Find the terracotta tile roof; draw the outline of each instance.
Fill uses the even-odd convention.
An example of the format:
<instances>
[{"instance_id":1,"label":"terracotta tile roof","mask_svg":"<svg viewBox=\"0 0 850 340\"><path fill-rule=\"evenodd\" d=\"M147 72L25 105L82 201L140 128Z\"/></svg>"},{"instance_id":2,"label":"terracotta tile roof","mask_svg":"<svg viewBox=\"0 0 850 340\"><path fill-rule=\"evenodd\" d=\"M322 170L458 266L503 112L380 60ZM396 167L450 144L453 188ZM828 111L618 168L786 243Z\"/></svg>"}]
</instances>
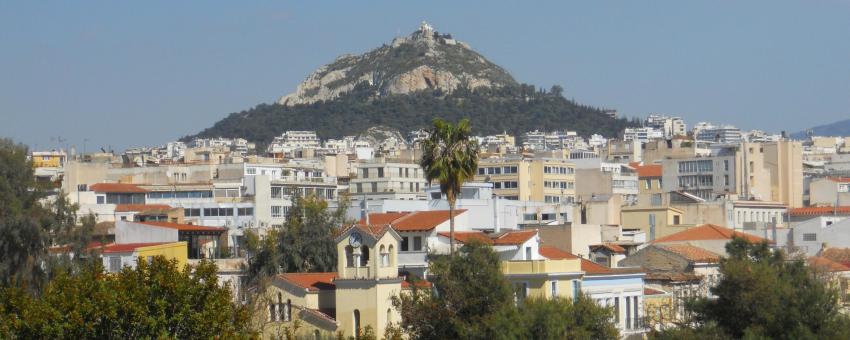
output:
<instances>
[{"instance_id":1,"label":"terracotta tile roof","mask_svg":"<svg viewBox=\"0 0 850 340\"><path fill-rule=\"evenodd\" d=\"M316 292L321 290L336 289L333 280L338 277L336 272L322 272L320 273L289 273L279 274L277 277L292 284L310 291Z\"/></svg>"},{"instance_id":2,"label":"terracotta tile roof","mask_svg":"<svg viewBox=\"0 0 850 340\"><path fill-rule=\"evenodd\" d=\"M792 216L811 216L828 215L832 215L833 213L846 214L850 213L850 206L841 206L837 207L837 209L831 206L824 206L822 207L810 207L796 208L790 209L789 214Z\"/></svg>"},{"instance_id":3,"label":"terracotta tile roof","mask_svg":"<svg viewBox=\"0 0 850 340\"><path fill-rule=\"evenodd\" d=\"M663 171L662 165L643 165L635 167L637 173L639 178L650 177L662 177Z\"/></svg>"},{"instance_id":4,"label":"terracotta tile roof","mask_svg":"<svg viewBox=\"0 0 850 340\"><path fill-rule=\"evenodd\" d=\"M828 248L820 252L820 257L826 258L835 262L850 266L850 248Z\"/></svg>"},{"instance_id":5,"label":"terracotta tile roof","mask_svg":"<svg viewBox=\"0 0 850 340\"><path fill-rule=\"evenodd\" d=\"M841 272L850 271L850 267L840 263L824 257L813 256L807 258L807 262L810 267L814 268L818 271L829 272Z\"/></svg>"},{"instance_id":6,"label":"terracotta tile roof","mask_svg":"<svg viewBox=\"0 0 850 340\"><path fill-rule=\"evenodd\" d=\"M97 192L110 193L147 193L148 191L138 186L133 184L121 183L97 183L89 186L89 191Z\"/></svg>"},{"instance_id":7,"label":"terracotta tile roof","mask_svg":"<svg viewBox=\"0 0 850 340\"><path fill-rule=\"evenodd\" d=\"M672 244L670 245L655 245L660 248L672 252L681 256L692 262L702 262L715 263L720 261L720 255L704 249L694 246L682 244Z\"/></svg>"},{"instance_id":8,"label":"terracotta tile roof","mask_svg":"<svg viewBox=\"0 0 850 340\"><path fill-rule=\"evenodd\" d=\"M627 250L619 245L612 243L605 243L601 244L589 245L591 251L594 251L601 248L609 250L610 252L617 253L625 253L626 251Z\"/></svg>"},{"instance_id":9,"label":"terracotta tile roof","mask_svg":"<svg viewBox=\"0 0 850 340\"><path fill-rule=\"evenodd\" d=\"M408 289L414 286L418 287L419 288L430 288L434 286L431 282L424 280L420 280L413 283L410 282L406 280L402 280L401 285L402 289Z\"/></svg>"},{"instance_id":10,"label":"terracotta tile roof","mask_svg":"<svg viewBox=\"0 0 850 340\"><path fill-rule=\"evenodd\" d=\"M449 220L450 218L448 210L436 210L432 211L419 211L407 214L391 222L392 227L397 231L428 231L432 230L441 224ZM465 212L465 209L459 209L453 212L455 217Z\"/></svg>"},{"instance_id":11,"label":"terracotta tile roof","mask_svg":"<svg viewBox=\"0 0 850 340\"><path fill-rule=\"evenodd\" d=\"M114 212L133 212L156 211L166 211L172 209L171 206L163 204L117 204Z\"/></svg>"},{"instance_id":12,"label":"terracotta tile roof","mask_svg":"<svg viewBox=\"0 0 850 340\"><path fill-rule=\"evenodd\" d=\"M349 230L349 229L356 228L361 232L371 235L373 238L377 239L381 238L384 234L392 228L389 224L378 225L374 224L370 225L352 224L340 229L335 235L335 237L341 235Z\"/></svg>"},{"instance_id":13,"label":"terracotta tile roof","mask_svg":"<svg viewBox=\"0 0 850 340\"><path fill-rule=\"evenodd\" d=\"M409 212L389 212L385 213L369 213L369 224L390 224L394 221L411 213ZM367 220L361 218L357 224L365 225Z\"/></svg>"},{"instance_id":14,"label":"terracotta tile roof","mask_svg":"<svg viewBox=\"0 0 850 340\"><path fill-rule=\"evenodd\" d=\"M581 270L591 275L596 274L608 274L612 273L612 269L608 267L595 263L586 259L581 259Z\"/></svg>"},{"instance_id":15,"label":"terracotta tile roof","mask_svg":"<svg viewBox=\"0 0 850 340\"><path fill-rule=\"evenodd\" d=\"M493 244L498 245L520 245L524 243L533 237L538 233L537 230L529 230L525 231L513 231L507 232L499 236L493 240Z\"/></svg>"},{"instance_id":16,"label":"terracotta tile roof","mask_svg":"<svg viewBox=\"0 0 850 340\"><path fill-rule=\"evenodd\" d=\"M550 246L541 246L538 251L540 255L548 259L554 260L565 259L574 259L578 258L578 257L568 252L562 250L558 248Z\"/></svg>"},{"instance_id":17,"label":"terracotta tile roof","mask_svg":"<svg viewBox=\"0 0 850 340\"><path fill-rule=\"evenodd\" d=\"M705 224L700 226L692 228L676 233L657 239L651 242L652 243L678 242L683 241L712 240L721 240L725 239L730 240L735 236L746 239L748 241L754 243L767 242L772 243L772 241L742 232L738 232L728 228L710 224Z\"/></svg>"},{"instance_id":18,"label":"terracotta tile roof","mask_svg":"<svg viewBox=\"0 0 850 340\"><path fill-rule=\"evenodd\" d=\"M334 317L326 313L316 309L302 308L301 307L301 311L306 314L333 324L336 324L336 321Z\"/></svg>"},{"instance_id":19,"label":"terracotta tile roof","mask_svg":"<svg viewBox=\"0 0 850 340\"><path fill-rule=\"evenodd\" d=\"M650 288L646 287L644 287L644 295L658 295L667 294L666 292Z\"/></svg>"},{"instance_id":20,"label":"terracotta tile roof","mask_svg":"<svg viewBox=\"0 0 850 340\"><path fill-rule=\"evenodd\" d=\"M156 242L152 243L138 243L114 244L109 244L103 247L103 253L119 253L132 252L139 248L159 245L171 243L172 242Z\"/></svg>"},{"instance_id":21,"label":"terracotta tile roof","mask_svg":"<svg viewBox=\"0 0 850 340\"><path fill-rule=\"evenodd\" d=\"M176 229L180 231L200 231L223 232L227 229L223 227L215 227L195 225L186 224L182 224L167 222L148 221L146 222L132 222L136 223L154 226L167 228Z\"/></svg>"},{"instance_id":22,"label":"terracotta tile roof","mask_svg":"<svg viewBox=\"0 0 850 340\"><path fill-rule=\"evenodd\" d=\"M486 244L493 244L493 240L486 234L480 231L465 231L461 232L455 231L455 241L462 243L467 243L472 240L476 240ZM450 238L450 232L438 232L438 235L446 238Z\"/></svg>"},{"instance_id":23,"label":"terracotta tile roof","mask_svg":"<svg viewBox=\"0 0 850 340\"><path fill-rule=\"evenodd\" d=\"M843 183L850 183L850 177L829 177L830 180L834 182Z\"/></svg>"}]
</instances>

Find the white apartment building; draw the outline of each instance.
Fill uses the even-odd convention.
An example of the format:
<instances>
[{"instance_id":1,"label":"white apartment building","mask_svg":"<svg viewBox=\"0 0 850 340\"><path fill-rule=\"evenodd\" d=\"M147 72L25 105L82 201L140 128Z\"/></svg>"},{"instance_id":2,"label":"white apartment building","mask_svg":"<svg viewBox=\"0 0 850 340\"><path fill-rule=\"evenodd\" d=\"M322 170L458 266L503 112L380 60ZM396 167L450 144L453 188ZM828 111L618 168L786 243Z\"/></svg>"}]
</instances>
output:
<instances>
[{"instance_id":1,"label":"white apartment building","mask_svg":"<svg viewBox=\"0 0 850 340\"><path fill-rule=\"evenodd\" d=\"M637 141L643 144L647 142L652 139L664 138L664 131L651 127L642 127L640 128L625 128L623 135L623 140L628 142L631 141Z\"/></svg>"},{"instance_id":2,"label":"white apartment building","mask_svg":"<svg viewBox=\"0 0 850 340\"><path fill-rule=\"evenodd\" d=\"M650 114L645 121L646 126L662 131L664 138L671 138L675 136L683 136L687 135L686 125L683 119L679 117L674 117L654 114Z\"/></svg>"}]
</instances>

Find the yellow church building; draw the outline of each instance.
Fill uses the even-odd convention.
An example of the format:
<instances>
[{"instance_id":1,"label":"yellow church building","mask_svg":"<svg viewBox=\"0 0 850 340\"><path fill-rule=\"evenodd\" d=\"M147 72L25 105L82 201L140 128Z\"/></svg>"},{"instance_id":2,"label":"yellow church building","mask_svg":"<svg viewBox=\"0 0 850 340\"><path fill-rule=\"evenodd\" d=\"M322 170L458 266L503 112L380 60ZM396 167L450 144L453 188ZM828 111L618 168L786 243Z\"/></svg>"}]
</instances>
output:
<instances>
[{"instance_id":1,"label":"yellow church building","mask_svg":"<svg viewBox=\"0 0 850 340\"><path fill-rule=\"evenodd\" d=\"M322 339L335 337L338 331L346 337L354 336L368 326L378 335L383 334L389 323L399 323L400 315L392 306L392 297L398 295L408 284L398 275L397 248L401 238L389 225L376 226L352 225L345 228L336 239L338 256L337 272L320 273L288 273L277 275L266 290L265 298L268 303L263 306L268 310L265 314L267 321L263 331L266 337L281 337L287 329L299 337ZM297 323L298 329L293 329Z\"/></svg>"}]
</instances>

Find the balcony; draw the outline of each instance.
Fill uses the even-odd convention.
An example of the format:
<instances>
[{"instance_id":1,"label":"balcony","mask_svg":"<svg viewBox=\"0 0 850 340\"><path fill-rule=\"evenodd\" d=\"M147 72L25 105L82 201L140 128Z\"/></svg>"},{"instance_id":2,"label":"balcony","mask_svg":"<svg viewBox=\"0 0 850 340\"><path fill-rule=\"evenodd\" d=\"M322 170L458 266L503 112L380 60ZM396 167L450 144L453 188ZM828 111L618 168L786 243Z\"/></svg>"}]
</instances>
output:
<instances>
[{"instance_id":1,"label":"balcony","mask_svg":"<svg viewBox=\"0 0 850 340\"><path fill-rule=\"evenodd\" d=\"M517 275L540 274L554 273L575 272L581 271L580 262L578 259L564 259L562 260L516 260L502 261L501 266L502 272L507 275Z\"/></svg>"},{"instance_id":2,"label":"balcony","mask_svg":"<svg viewBox=\"0 0 850 340\"><path fill-rule=\"evenodd\" d=\"M411 252L397 252L397 260L399 267L406 266L423 266L427 265L427 252L423 251L415 251Z\"/></svg>"}]
</instances>

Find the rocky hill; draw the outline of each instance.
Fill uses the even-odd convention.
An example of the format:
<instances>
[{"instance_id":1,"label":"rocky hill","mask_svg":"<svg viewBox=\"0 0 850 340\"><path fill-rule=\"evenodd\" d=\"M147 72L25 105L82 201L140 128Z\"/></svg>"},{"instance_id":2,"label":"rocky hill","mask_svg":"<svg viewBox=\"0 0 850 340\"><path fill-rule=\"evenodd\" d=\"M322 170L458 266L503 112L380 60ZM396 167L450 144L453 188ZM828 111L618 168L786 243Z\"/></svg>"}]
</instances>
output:
<instances>
[{"instance_id":1,"label":"rocky hill","mask_svg":"<svg viewBox=\"0 0 850 340\"><path fill-rule=\"evenodd\" d=\"M315 130L320 138L336 138L361 134L371 127L381 126L405 132L429 127L433 119L437 117L453 121L470 117L474 133L481 135L509 132L520 137L522 133L534 130L550 131L569 129L587 137L594 132L609 137L619 136L625 127L638 123L609 116L602 110L566 99L559 85L546 90L530 85L517 83L511 75L448 34L440 34L424 23L418 30L409 36L396 38L392 43L358 56L344 56L312 73L292 94L283 97L275 104L262 104L245 111L233 113L193 136L185 136L184 141L196 137L241 137L263 145L287 130Z\"/></svg>"},{"instance_id":2,"label":"rocky hill","mask_svg":"<svg viewBox=\"0 0 850 340\"><path fill-rule=\"evenodd\" d=\"M512 76L499 66L494 64L473 50L465 43L456 40L449 34L440 34L424 21L418 30L409 36L395 38L390 45L385 45L361 55L343 55L331 63L321 67L310 75L299 85L294 93L282 97L278 102L283 105L309 104L324 100L332 100L350 91L361 82L376 88L378 95L405 94L422 90L441 90L448 93L461 86L472 89L483 87L518 85Z\"/></svg>"}]
</instances>

